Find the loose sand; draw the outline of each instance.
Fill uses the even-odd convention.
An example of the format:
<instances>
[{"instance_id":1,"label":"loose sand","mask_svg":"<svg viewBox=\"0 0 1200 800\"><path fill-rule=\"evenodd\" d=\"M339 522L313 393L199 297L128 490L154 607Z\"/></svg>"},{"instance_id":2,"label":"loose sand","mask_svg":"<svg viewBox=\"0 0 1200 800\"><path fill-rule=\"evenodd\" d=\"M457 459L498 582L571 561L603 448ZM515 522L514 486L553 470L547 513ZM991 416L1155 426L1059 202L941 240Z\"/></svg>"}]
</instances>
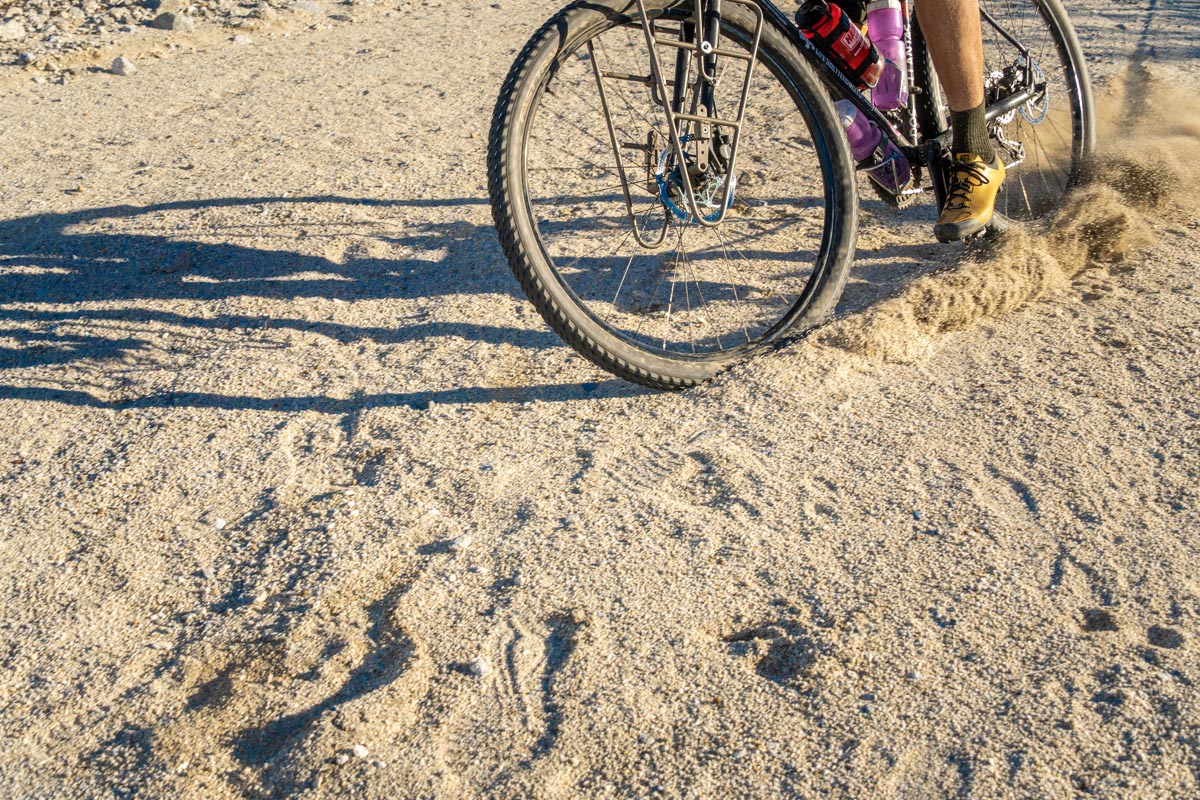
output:
<instances>
[{"instance_id":1,"label":"loose sand","mask_svg":"<svg viewBox=\"0 0 1200 800\"><path fill-rule=\"evenodd\" d=\"M528 0L381 7L352 23L258 32L250 46L199 37L124 77L85 72L65 85L34 85L17 69L0 78L0 316L0 476L0 794L11 797L1014 797L1191 798L1200 794L1200 261L1195 206L1200 8L1194 0L1081 0L1071 4L1105 106L1104 169L1051 233L972 253L931 242L928 204L896 216L865 195L861 251L837 322L688 394L656 394L607 378L558 343L519 294L491 232L483 160L491 102L515 51L551 8Z\"/></svg>"}]
</instances>

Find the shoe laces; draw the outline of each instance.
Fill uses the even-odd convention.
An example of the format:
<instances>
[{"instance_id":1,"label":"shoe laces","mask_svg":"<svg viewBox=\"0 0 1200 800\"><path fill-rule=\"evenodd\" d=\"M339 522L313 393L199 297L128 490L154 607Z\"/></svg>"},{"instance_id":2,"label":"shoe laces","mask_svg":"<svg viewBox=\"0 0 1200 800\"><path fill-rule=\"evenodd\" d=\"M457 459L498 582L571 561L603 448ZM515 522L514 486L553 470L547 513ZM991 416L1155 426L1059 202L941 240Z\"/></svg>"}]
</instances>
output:
<instances>
[{"instance_id":1,"label":"shoe laces","mask_svg":"<svg viewBox=\"0 0 1200 800\"><path fill-rule=\"evenodd\" d=\"M986 174L987 167L982 160L969 162L956 162L953 169L952 181L948 191L946 207L957 209L966 208L968 199L974 187L991 183Z\"/></svg>"}]
</instances>

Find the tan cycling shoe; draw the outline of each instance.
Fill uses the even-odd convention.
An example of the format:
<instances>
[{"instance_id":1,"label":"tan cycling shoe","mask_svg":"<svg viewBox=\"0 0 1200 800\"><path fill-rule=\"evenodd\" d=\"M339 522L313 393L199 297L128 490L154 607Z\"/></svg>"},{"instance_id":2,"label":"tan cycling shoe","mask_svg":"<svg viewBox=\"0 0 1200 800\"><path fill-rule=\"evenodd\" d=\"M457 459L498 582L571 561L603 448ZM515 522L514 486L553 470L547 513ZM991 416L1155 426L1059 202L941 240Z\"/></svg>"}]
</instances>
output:
<instances>
[{"instance_id":1,"label":"tan cycling shoe","mask_svg":"<svg viewBox=\"0 0 1200 800\"><path fill-rule=\"evenodd\" d=\"M985 163L979 156L972 153L956 154L950 178L946 203L934 228L935 237L942 243L960 240L982 231L992 220L996 198L1006 173L1002 160L996 154L991 164Z\"/></svg>"}]
</instances>

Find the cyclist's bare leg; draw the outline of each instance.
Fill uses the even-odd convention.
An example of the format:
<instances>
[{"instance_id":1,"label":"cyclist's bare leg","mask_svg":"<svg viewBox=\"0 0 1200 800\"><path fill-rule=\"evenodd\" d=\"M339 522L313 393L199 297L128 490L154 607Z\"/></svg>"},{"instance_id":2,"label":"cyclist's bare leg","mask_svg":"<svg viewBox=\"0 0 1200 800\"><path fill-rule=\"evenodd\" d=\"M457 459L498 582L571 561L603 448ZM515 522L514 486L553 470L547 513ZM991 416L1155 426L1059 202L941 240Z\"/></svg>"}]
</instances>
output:
<instances>
[{"instance_id":1,"label":"cyclist's bare leg","mask_svg":"<svg viewBox=\"0 0 1200 800\"><path fill-rule=\"evenodd\" d=\"M955 164L946 205L935 228L937 239L946 241L964 238L980 231L992 220L996 195L1004 176L1004 167L991 146L986 127L983 78L983 47L978 0L917 0L916 7L918 18L951 112Z\"/></svg>"},{"instance_id":2,"label":"cyclist's bare leg","mask_svg":"<svg viewBox=\"0 0 1200 800\"><path fill-rule=\"evenodd\" d=\"M978 0L918 0L916 7L918 18L939 78L951 111L963 113L983 103L983 49Z\"/></svg>"}]
</instances>

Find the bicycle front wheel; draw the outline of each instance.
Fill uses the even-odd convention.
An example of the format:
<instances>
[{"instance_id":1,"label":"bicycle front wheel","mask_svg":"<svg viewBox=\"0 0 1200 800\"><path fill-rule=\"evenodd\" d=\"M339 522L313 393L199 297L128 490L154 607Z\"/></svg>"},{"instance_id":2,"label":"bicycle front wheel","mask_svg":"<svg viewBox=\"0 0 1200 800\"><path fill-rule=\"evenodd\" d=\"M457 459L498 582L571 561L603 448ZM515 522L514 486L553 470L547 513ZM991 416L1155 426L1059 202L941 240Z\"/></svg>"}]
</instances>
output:
<instances>
[{"instance_id":1,"label":"bicycle front wheel","mask_svg":"<svg viewBox=\"0 0 1200 800\"><path fill-rule=\"evenodd\" d=\"M996 200L996 212L1009 220L1023 223L1046 218L1059 208L1066 192L1079 181L1095 146L1096 127L1091 88L1080 44L1060 0L980 0L984 46L985 92L989 104L1027 89L1031 99L991 120L988 129L1009 173Z\"/></svg>"},{"instance_id":2,"label":"bicycle front wheel","mask_svg":"<svg viewBox=\"0 0 1200 800\"><path fill-rule=\"evenodd\" d=\"M687 172L676 165L664 109L652 78L650 52L635 5L627 0L591 0L566 8L542 28L519 55L505 83L494 116L489 149L489 185L494 217L509 264L542 317L565 341L596 364L628 380L659 388L689 387L777 342L785 332L813 325L833 311L853 256L857 202L848 150L832 105L813 73L785 37L768 23L762 28L733 175L709 172L691 178L704 216L720 214L719 197L727 179L735 182L723 222L711 228L692 218L679 184ZM748 61L725 57L718 62L712 114L727 118L735 114ZM662 36L689 36L693 0L647 0L647 14ZM729 1L722 9L721 48L752 53L756 20L747 10ZM666 78L678 78L689 98L698 88L694 73L672 72L680 49L658 47Z\"/></svg>"}]
</instances>

